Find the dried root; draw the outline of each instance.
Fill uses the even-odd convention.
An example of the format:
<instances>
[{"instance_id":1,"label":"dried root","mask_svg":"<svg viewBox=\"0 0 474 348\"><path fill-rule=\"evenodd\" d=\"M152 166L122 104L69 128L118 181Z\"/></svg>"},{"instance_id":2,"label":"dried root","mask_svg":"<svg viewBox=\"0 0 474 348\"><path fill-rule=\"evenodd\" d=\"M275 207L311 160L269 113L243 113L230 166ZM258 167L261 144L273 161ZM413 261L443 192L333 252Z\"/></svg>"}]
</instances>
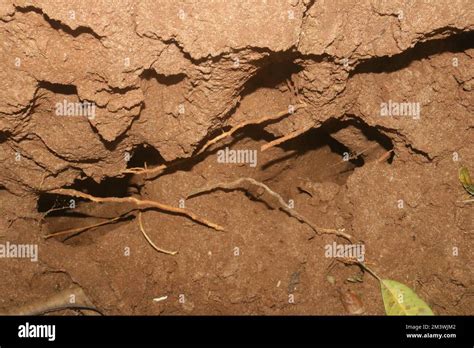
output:
<instances>
[{"instance_id":1,"label":"dried root","mask_svg":"<svg viewBox=\"0 0 474 348\"><path fill-rule=\"evenodd\" d=\"M49 312L58 311L66 309L83 309L93 311L102 314L93 304L84 292L82 288L76 286L70 289L64 290L46 299L42 299L34 302L9 309L6 312L0 313L0 315L13 315L17 316L30 315L41 315Z\"/></svg>"},{"instance_id":2,"label":"dried root","mask_svg":"<svg viewBox=\"0 0 474 348\"><path fill-rule=\"evenodd\" d=\"M83 198L93 202L102 203L108 203L112 202L119 203L129 203L141 208L154 208L163 211L188 217L189 218L194 221L219 231L224 231L223 227L184 209L178 208L155 201L149 200L141 200L134 197L98 197L72 189L56 189L48 192L50 193L82 198Z\"/></svg>"},{"instance_id":3,"label":"dried root","mask_svg":"<svg viewBox=\"0 0 474 348\"><path fill-rule=\"evenodd\" d=\"M240 123L228 131L223 133L209 141L200 149L196 155L198 155L202 153L208 148L212 145L220 141L221 140L230 136L238 130L246 126L250 125L254 125L261 124L267 121L273 120L277 120L292 113L288 110L281 112L276 115L269 116L265 116L256 120L252 120ZM306 106L306 104L299 104L295 105L293 110L295 111Z\"/></svg>"},{"instance_id":4,"label":"dried root","mask_svg":"<svg viewBox=\"0 0 474 348\"><path fill-rule=\"evenodd\" d=\"M302 103L295 105L292 111L288 110L279 113L275 115L267 116L262 117L256 120L251 120L243 122L233 127L228 131L221 134L210 140L192 157L175 163L170 166L176 165L183 162L183 161L188 160L205 152L209 147L230 136L240 129L249 125L256 125L261 124L268 121L275 121L288 115L293 114L293 112L299 109L306 107L306 104ZM145 168L130 168L123 171L123 173L128 173L141 175L145 174L155 176L161 173L166 169L170 167L166 165L161 165L154 168L149 169Z\"/></svg>"},{"instance_id":5,"label":"dried root","mask_svg":"<svg viewBox=\"0 0 474 348\"><path fill-rule=\"evenodd\" d=\"M86 226L70 229L65 230L52 233L42 237L45 239L48 239L54 237L65 235L77 234L88 230L94 228L113 223L119 221L123 219L133 212L135 210L131 210L121 215L101 222Z\"/></svg>"},{"instance_id":6,"label":"dried root","mask_svg":"<svg viewBox=\"0 0 474 348\"><path fill-rule=\"evenodd\" d=\"M177 251L170 251L160 248L153 243L153 242L148 235L147 235L143 226L142 219L142 215L141 210L138 214L138 219L140 230L149 244L157 251L163 253L171 255L174 255L178 253Z\"/></svg>"},{"instance_id":7,"label":"dried root","mask_svg":"<svg viewBox=\"0 0 474 348\"><path fill-rule=\"evenodd\" d=\"M153 175L157 175L164 171L164 170L168 168L168 166L163 164L153 168L147 169L149 168L139 168L141 167L131 168L126 169L121 173L128 174L133 174L142 175L147 174L153 176Z\"/></svg>"},{"instance_id":8,"label":"dried root","mask_svg":"<svg viewBox=\"0 0 474 348\"><path fill-rule=\"evenodd\" d=\"M313 128L313 125L294 131L286 135L261 146L261 150L262 152L267 150L282 143L297 137L302 134Z\"/></svg>"},{"instance_id":9,"label":"dried root","mask_svg":"<svg viewBox=\"0 0 474 348\"><path fill-rule=\"evenodd\" d=\"M291 216L295 218L299 221L307 225L317 234L332 234L337 235L351 241L353 237L350 235L344 232L344 229L331 229L318 227L311 223L308 219L289 207L280 195L272 190L266 185L252 178L245 177L229 183L218 183L193 192L187 196L190 197L198 195L219 189L233 190L238 189L242 189L248 192L248 191L243 184L246 182L264 189L269 194L277 200L281 209Z\"/></svg>"}]
</instances>

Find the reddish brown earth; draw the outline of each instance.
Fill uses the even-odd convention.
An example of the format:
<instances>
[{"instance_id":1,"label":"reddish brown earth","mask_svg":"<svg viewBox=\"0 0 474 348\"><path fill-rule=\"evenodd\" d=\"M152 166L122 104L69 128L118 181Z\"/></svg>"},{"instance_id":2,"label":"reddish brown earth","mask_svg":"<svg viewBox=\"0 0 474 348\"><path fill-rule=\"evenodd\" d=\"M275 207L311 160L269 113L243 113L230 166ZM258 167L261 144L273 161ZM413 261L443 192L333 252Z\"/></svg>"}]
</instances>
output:
<instances>
[{"instance_id":1,"label":"reddish brown earth","mask_svg":"<svg viewBox=\"0 0 474 348\"><path fill-rule=\"evenodd\" d=\"M73 188L99 197L133 197L158 201L176 207L192 192L212 184L250 177L264 183L318 227L344 230L366 248L365 262L381 276L407 284L439 315L474 314L473 248L474 203L461 202L470 198L459 182L458 169L464 165L474 173L474 4L471 0L445 1L347 1L122 1L119 8L114 2L56 1L12 0L0 4L0 85L0 243L38 244L39 260L0 258L0 312L11 312L18 306L42 300L75 285L81 287L96 307L104 314L347 314L338 291L349 289L362 299L366 315L385 314L378 282L366 272L359 283L347 280L360 274L360 268L325 257L325 245L349 242L333 234L315 235L313 229L286 213L266 192L249 187L239 190L217 190L184 200L185 208L225 228L219 232L180 215L149 209L142 212L144 229L160 248L178 251L174 256L156 252L141 234L136 211L122 220L68 236L44 239L48 233L95 224L124 213L131 205L78 201L75 208L46 213L49 209L66 206L71 198L47 193L58 188ZM207 141L239 124L277 114L303 102L306 106L276 121L247 126L196 156ZM226 148L258 151L258 166L217 162L218 150ZM97 106L95 118L57 116L55 103L88 101ZM389 101L419 103L421 117L381 116L381 104ZM164 164L170 167L158 175L125 175L127 167L154 167ZM262 153L259 148L276 138L302 130L307 131ZM53 314L80 314L78 310L63 310ZM152 299L169 296L159 303ZM355 155L345 162L344 154Z\"/></svg>"}]
</instances>

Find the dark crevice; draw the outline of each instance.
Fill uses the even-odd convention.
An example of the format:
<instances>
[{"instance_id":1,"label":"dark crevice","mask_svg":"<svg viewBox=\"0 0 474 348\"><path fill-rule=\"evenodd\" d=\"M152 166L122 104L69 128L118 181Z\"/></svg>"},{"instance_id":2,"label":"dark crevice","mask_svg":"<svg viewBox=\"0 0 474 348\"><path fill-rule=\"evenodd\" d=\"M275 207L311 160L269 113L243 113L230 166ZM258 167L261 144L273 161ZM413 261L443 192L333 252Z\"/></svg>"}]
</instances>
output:
<instances>
[{"instance_id":1,"label":"dark crevice","mask_svg":"<svg viewBox=\"0 0 474 348\"><path fill-rule=\"evenodd\" d=\"M422 150L413 147L413 145L409 143L406 139L406 137L397 130L395 129L377 125L377 127L376 128L384 132L384 133L393 134L401 138L403 141L405 145L410 151L423 157L428 161L432 161L435 157L430 156L430 154ZM393 154L391 158L393 159Z\"/></svg>"},{"instance_id":2,"label":"dark crevice","mask_svg":"<svg viewBox=\"0 0 474 348\"><path fill-rule=\"evenodd\" d=\"M406 147L412 152L418 155L420 155L430 162L435 158L433 157L432 157L426 152L422 150L415 148L410 144L406 144Z\"/></svg>"},{"instance_id":3,"label":"dark crevice","mask_svg":"<svg viewBox=\"0 0 474 348\"><path fill-rule=\"evenodd\" d=\"M231 147L248 136L245 132L241 132L248 127L244 127L243 129L237 132L227 139L220 142L215 146L212 146L204 152L197 155L195 154L191 157L187 158L183 158L168 162L167 167L164 171L165 175L171 173L177 170L177 168L182 171L191 171L193 167L205 159L205 158L216 154L218 150L227 147ZM217 130L212 133L215 137L220 134L222 130ZM198 149L202 147L206 141L202 141ZM207 140L214 137L206 137Z\"/></svg>"},{"instance_id":4,"label":"dark crevice","mask_svg":"<svg viewBox=\"0 0 474 348\"><path fill-rule=\"evenodd\" d=\"M131 157L127 164L127 168L133 168L140 167L142 168L146 166L151 167L165 163L165 160L155 148L147 144L141 144L135 148L132 152Z\"/></svg>"},{"instance_id":5,"label":"dark crevice","mask_svg":"<svg viewBox=\"0 0 474 348\"><path fill-rule=\"evenodd\" d=\"M302 71L304 68L295 62L298 56L297 52L285 52L281 53L276 53L271 56L271 58L265 58L254 63L259 68L255 74L248 80L245 83L240 94L242 99L246 96L253 93L260 88L276 88L287 80L291 80L291 76Z\"/></svg>"},{"instance_id":6,"label":"dark crevice","mask_svg":"<svg viewBox=\"0 0 474 348\"><path fill-rule=\"evenodd\" d=\"M286 155L271 161L264 165L261 169L266 169L284 160L286 160L296 155L298 156L302 156L308 152L317 150L325 146L328 146L332 152L338 154L342 159L345 154L350 152L349 148L332 137L331 136L329 131L323 127L313 128L295 138L288 141L278 146L285 150ZM359 156L356 158L352 158L347 161L355 167L360 167L364 165L363 157Z\"/></svg>"},{"instance_id":7,"label":"dark crevice","mask_svg":"<svg viewBox=\"0 0 474 348\"><path fill-rule=\"evenodd\" d=\"M69 95L77 95L77 87L74 85L70 85L64 84L54 83L47 81L40 81L38 84L38 88L46 89L47 90L51 92L56 94Z\"/></svg>"},{"instance_id":8,"label":"dark crevice","mask_svg":"<svg viewBox=\"0 0 474 348\"><path fill-rule=\"evenodd\" d=\"M87 178L83 180L76 180L70 188L95 196L100 197L124 197L129 196L129 191L131 175L129 175L119 178L105 178L99 183L90 178Z\"/></svg>"},{"instance_id":9,"label":"dark crevice","mask_svg":"<svg viewBox=\"0 0 474 348\"><path fill-rule=\"evenodd\" d=\"M306 5L306 7L304 11L303 12L303 20L305 19L308 14L308 13L316 2L316 0L309 0L309 1Z\"/></svg>"},{"instance_id":10,"label":"dark crevice","mask_svg":"<svg viewBox=\"0 0 474 348\"><path fill-rule=\"evenodd\" d=\"M390 151L394 149L393 140L392 142L391 138L382 132L376 127L370 126L364 122L359 118L353 115L346 115L346 119L341 120L337 119L330 119L323 123L322 127L330 134L334 133L342 129L352 126L360 130L367 140L377 143L378 145L386 151ZM392 152L388 160L388 163L392 163L394 155ZM361 155L356 158L362 158Z\"/></svg>"},{"instance_id":11,"label":"dark crevice","mask_svg":"<svg viewBox=\"0 0 474 348\"><path fill-rule=\"evenodd\" d=\"M150 81L149 80L155 79L158 83L159 83L163 85L169 86L177 84L184 80L187 77L186 74L182 73L174 75L166 75L157 73L156 70L152 69L146 69L141 73L140 78Z\"/></svg>"},{"instance_id":12,"label":"dark crevice","mask_svg":"<svg viewBox=\"0 0 474 348\"><path fill-rule=\"evenodd\" d=\"M133 85L129 86L127 86L122 88L120 87L107 86L107 88L105 88L97 90L97 93L103 92L104 91L110 94L119 94L124 95L130 91L132 91L138 89L138 87ZM132 108L134 107L133 105Z\"/></svg>"},{"instance_id":13,"label":"dark crevice","mask_svg":"<svg viewBox=\"0 0 474 348\"><path fill-rule=\"evenodd\" d=\"M417 61L428 58L434 55L446 52L457 53L466 51L467 49L474 48L474 31L468 32L460 32L452 35L446 38L435 39L428 41L417 43L414 47L395 55L372 58L358 64L355 69L350 72L349 77L359 74L372 73L390 73L408 67L413 61Z\"/></svg>"},{"instance_id":14,"label":"dark crevice","mask_svg":"<svg viewBox=\"0 0 474 348\"><path fill-rule=\"evenodd\" d=\"M347 127L352 126L360 130L368 140L375 141L383 148L388 151L393 149L393 143L391 139L386 135L381 132L375 127L370 126L361 120L352 115L347 115L348 119L342 120L335 119L331 119L327 121L322 125L329 133L333 133Z\"/></svg>"},{"instance_id":15,"label":"dark crevice","mask_svg":"<svg viewBox=\"0 0 474 348\"><path fill-rule=\"evenodd\" d=\"M361 121L351 118L346 120L330 119L325 122L318 128L314 128L309 130L303 134L278 146L286 151L287 155L269 162L264 167L264 169L274 165L295 155L301 156L310 151L316 150L324 146L329 146L332 152L337 154L342 158L349 156L348 162L352 164L352 168L361 167L365 164L365 154L355 154L351 153L350 144L343 144L330 135L349 126L357 128L365 137L369 141L373 142L375 146L382 148L386 151L390 151L394 148L392 140L386 135L375 127L370 126ZM387 160L389 164L393 162L393 152Z\"/></svg>"},{"instance_id":16,"label":"dark crevice","mask_svg":"<svg viewBox=\"0 0 474 348\"><path fill-rule=\"evenodd\" d=\"M181 44L174 38L164 39L156 34L156 33L149 32L141 34L137 32L136 28L135 31L136 35L141 38L145 37L153 40L157 40L161 42L163 44L168 46L169 45L173 45L182 53L183 57L190 61L191 62L195 65L198 65L208 60L210 58L208 57L204 57L197 59L193 58L189 52L185 51Z\"/></svg>"},{"instance_id":17,"label":"dark crevice","mask_svg":"<svg viewBox=\"0 0 474 348\"><path fill-rule=\"evenodd\" d=\"M98 204L92 203L80 198L46 193L44 193L39 196L37 203L37 208L38 212L43 213L44 222L49 234L60 232L70 231L56 236L64 243L77 246L95 243L97 239L114 229L114 226L134 218L134 215L127 210L122 209L111 203ZM123 196L128 186L128 178L122 179L107 179L98 184L89 179L77 182L71 187L96 196ZM90 230L92 224L101 224L106 223L103 227L99 226L94 227L94 233L83 233Z\"/></svg>"},{"instance_id":18,"label":"dark crevice","mask_svg":"<svg viewBox=\"0 0 474 348\"><path fill-rule=\"evenodd\" d=\"M48 216L64 216L65 212L69 209L71 203L71 199L75 199L75 202L79 202L79 199L62 195L47 193L40 193L37 202L37 211L40 213L47 213Z\"/></svg>"},{"instance_id":19,"label":"dark crevice","mask_svg":"<svg viewBox=\"0 0 474 348\"><path fill-rule=\"evenodd\" d=\"M0 131L0 144L6 141L11 137L11 133L9 132L4 131Z\"/></svg>"},{"instance_id":20,"label":"dark crevice","mask_svg":"<svg viewBox=\"0 0 474 348\"><path fill-rule=\"evenodd\" d=\"M270 58L264 58L254 63L258 69L256 73L243 84L240 94L240 100L253 93L261 88L268 88L270 89L277 88L288 80L291 84L291 75L299 73L304 68L295 62L298 56L297 52L289 52L277 53L273 54ZM197 145L196 152L210 140L222 133L229 130L231 126L222 126L219 128L211 128L208 133ZM237 112L240 105L240 101L227 113L219 120L223 122ZM260 124L257 128L262 128L269 124L278 122L282 119L274 119ZM244 133L246 127L238 131L238 133Z\"/></svg>"},{"instance_id":21,"label":"dark crevice","mask_svg":"<svg viewBox=\"0 0 474 348\"><path fill-rule=\"evenodd\" d=\"M201 162L207 157L214 155L221 149L228 147L230 148L237 143L247 138L252 139L257 141L263 139L267 141L273 140L274 138L271 134L263 130L261 125L249 125L244 127L230 137L220 142L216 146L212 146L202 153L185 158L180 158L172 161L166 162L167 168L163 170L163 175L172 173L178 170L183 171L191 171L195 165ZM221 129L213 132L211 137L208 138L211 139L221 133ZM203 141L201 145L198 149L204 145L205 141ZM148 177L153 179L153 176Z\"/></svg>"},{"instance_id":22,"label":"dark crevice","mask_svg":"<svg viewBox=\"0 0 474 348\"><path fill-rule=\"evenodd\" d=\"M98 183L91 178L87 178L83 180L76 180L72 185L66 188L77 190L97 197L125 197L130 196L131 181L132 175L128 175L121 178L107 178ZM50 212L47 216L70 216L75 213L69 209L72 198L77 205L87 200L80 198L67 196L63 195L53 194L45 192L40 194L37 203L37 209L39 213L44 213L52 209L65 208L63 209Z\"/></svg>"},{"instance_id":23,"label":"dark crevice","mask_svg":"<svg viewBox=\"0 0 474 348\"><path fill-rule=\"evenodd\" d=\"M349 154L351 150L344 144L341 143L329 135L327 135L327 144L330 148L332 152L337 154L343 158L347 154ZM354 167L362 167L365 163L364 159L361 155L353 157L351 156L348 161L354 165Z\"/></svg>"},{"instance_id":24,"label":"dark crevice","mask_svg":"<svg viewBox=\"0 0 474 348\"><path fill-rule=\"evenodd\" d=\"M42 9L34 6L28 6L24 7L16 6L16 11L22 13L26 13L33 12L43 16L44 19L53 29L63 31L63 32L76 38L77 37L83 34L88 34L92 36L100 41L102 37L96 33L89 27L83 26L79 26L75 29L70 28L69 26L57 20L51 18L46 14L44 13Z\"/></svg>"}]
</instances>

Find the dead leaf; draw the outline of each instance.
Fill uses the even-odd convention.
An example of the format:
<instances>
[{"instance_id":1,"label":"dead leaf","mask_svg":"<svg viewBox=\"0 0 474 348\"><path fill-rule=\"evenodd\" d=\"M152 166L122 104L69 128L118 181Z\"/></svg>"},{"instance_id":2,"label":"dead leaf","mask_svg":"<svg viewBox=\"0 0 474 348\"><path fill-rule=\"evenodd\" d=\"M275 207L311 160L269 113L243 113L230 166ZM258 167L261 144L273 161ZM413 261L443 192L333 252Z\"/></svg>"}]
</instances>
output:
<instances>
[{"instance_id":1,"label":"dead leaf","mask_svg":"<svg viewBox=\"0 0 474 348\"><path fill-rule=\"evenodd\" d=\"M344 290L339 290L341 301L344 307L349 314L362 314L366 311L365 310L364 306L359 296L357 295L352 291L348 289Z\"/></svg>"}]
</instances>

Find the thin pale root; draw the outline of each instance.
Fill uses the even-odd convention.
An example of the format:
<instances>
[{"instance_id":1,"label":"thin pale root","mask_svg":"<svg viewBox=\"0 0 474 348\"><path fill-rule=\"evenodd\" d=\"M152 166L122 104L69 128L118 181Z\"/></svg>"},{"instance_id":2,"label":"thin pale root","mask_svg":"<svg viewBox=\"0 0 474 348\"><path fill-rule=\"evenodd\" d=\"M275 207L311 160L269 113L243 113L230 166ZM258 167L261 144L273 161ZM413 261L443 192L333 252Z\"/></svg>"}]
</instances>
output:
<instances>
[{"instance_id":1,"label":"thin pale root","mask_svg":"<svg viewBox=\"0 0 474 348\"><path fill-rule=\"evenodd\" d=\"M140 229L142 233L147 241L156 251L167 254L172 255L174 255L178 253L178 251L170 251L160 248L153 243L153 242L148 235L147 235L143 226L142 219L142 213L141 210L138 214L138 220Z\"/></svg>"},{"instance_id":2,"label":"thin pale root","mask_svg":"<svg viewBox=\"0 0 474 348\"><path fill-rule=\"evenodd\" d=\"M298 136L306 132L312 128L313 128L313 124L311 126L298 130L292 132L286 135L261 146L261 150L262 152L267 150L282 143L297 137Z\"/></svg>"},{"instance_id":3,"label":"thin pale root","mask_svg":"<svg viewBox=\"0 0 474 348\"><path fill-rule=\"evenodd\" d=\"M306 218L288 206L282 197L277 193L272 190L266 185L252 178L245 177L229 183L218 183L193 192L187 196L189 197L194 196L211 191L218 189L227 189L231 190L236 189L242 189L247 190L242 185L242 183L247 182L262 188L268 193L272 196L276 198L280 205L283 210L291 216L295 218L299 221L309 226L315 233L320 234L332 234L337 235L351 241L353 237L350 235L344 232L344 229L334 229L324 228L318 227L313 224Z\"/></svg>"},{"instance_id":4,"label":"thin pale root","mask_svg":"<svg viewBox=\"0 0 474 348\"><path fill-rule=\"evenodd\" d=\"M79 233L90 229L108 224L115 222L115 221L119 220L129 214L132 211L130 211L126 213L121 215L114 218L108 219L104 221L94 224L82 227L65 230L57 232L44 236L43 237L44 239L48 239L54 237L64 235L75 233Z\"/></svg>"}]
</instances>

